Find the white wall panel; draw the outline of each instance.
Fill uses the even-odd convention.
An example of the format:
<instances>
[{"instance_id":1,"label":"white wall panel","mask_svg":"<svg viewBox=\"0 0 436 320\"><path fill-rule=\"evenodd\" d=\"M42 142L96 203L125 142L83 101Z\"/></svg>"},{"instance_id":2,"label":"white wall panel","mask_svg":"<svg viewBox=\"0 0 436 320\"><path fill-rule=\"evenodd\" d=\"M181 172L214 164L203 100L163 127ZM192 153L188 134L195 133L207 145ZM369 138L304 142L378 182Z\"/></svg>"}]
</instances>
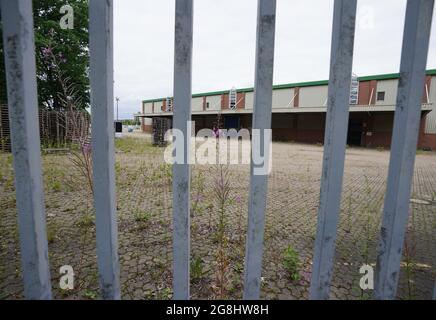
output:
<instances>
[{"instance_id":1,"label":"white wall panel","mask_svg":"<svg viewBox=\"0 0 436 320\"><path fill-rule=\"evenodd\" d=\"M245 101L245 109L253 109L253 101L254 97L253 92L246 92Z\"/></svg>"},{"instance_id":2,"label":"white wall panel","mask_svg":"<svg viewBox=\"0 0 436 320\"><path fill-rule=\"evenodd\" d=\"M290 104L293 98L294 93L294 89L293 88L289 88L287 89L279 89L273 90L272 103L272 108L283 108L292 107L293 103Z\"/></svg>"},{"instance_id":3,"label":"white wall panel","mask_svg":"<svg viewBox=\"0 0 436 320\"><path fill-rule=\"evenodd\" d=\"M299 91L299 107L319 107L326 106L327 96L328 92L328 88L327 84L322 86L317 86L301 87Z\"/></svg>"},{"instance_id":4,"label":"white wall panel","mask_svg":"<svg viewBox=\"0 0 436 320\"><path fill-rule=\"evenodd\" d=\"M152 102L147 102L149 103L144 103L143 106L143 112L146 113L152 113L153 111L152 106L153 106Z\"/></svg>"},{"instance_id":5,"label":"white wall panel","mask_svg":"<svg viewBox=\"0 0 436 320\"><path fill-rule=\"evenodd\" d=\"M154 102L154 113L158 113L162 112L161 109L162 109L163 101L157 101L159 102Z\"/></svg>"},{"instance_id":6,"label":"white wall panel","mask_svg":"<svg viewBox=\"0 0 436 320\"><path fill-rule=\"evenodd\" d=\"M206 110L220 110L221 108L221 95L215 95L213 96L207 96L206 99L206 103L209 103L209 108L206 108Z\"/></svg>"},{"instance_id":7,"label":"white wall panel","mask_svg":"<svg viewBox=\"0 0 436 320\"><path fill-rule=\"evenodd\" d=\"M195 97L197 98L192 98L191 105L191 110L194 111L203 111L203 97Z\"/></svg>"},{"instance_id":8,"label":"white wall panel","mask_svg":"<svg viewBox=\"0 0 436 320\"><path fill-rule=\"evenodd\" d=\"M390 80L381 80L377 81L377 89L375 99L375 104L378 105L395 105L396 103L397 92L398 86L398 80L396 79L392 79ZM377 101L377 93L379 92L385 92L385 96L384 101Z\"/></svg>"},{"instance_id":9,"label":"white wall panel","mask_svg":"<svg viewBox=\"0 0 436 320\"><path fill-rule=\"evenodd\" d=\"M429 89L429 102L432 103L434 110L427 114L426 118L426 122L425 133L434 134L436 134L436 76L432 76L431 83Z\"/></svg>"}]
</instances>

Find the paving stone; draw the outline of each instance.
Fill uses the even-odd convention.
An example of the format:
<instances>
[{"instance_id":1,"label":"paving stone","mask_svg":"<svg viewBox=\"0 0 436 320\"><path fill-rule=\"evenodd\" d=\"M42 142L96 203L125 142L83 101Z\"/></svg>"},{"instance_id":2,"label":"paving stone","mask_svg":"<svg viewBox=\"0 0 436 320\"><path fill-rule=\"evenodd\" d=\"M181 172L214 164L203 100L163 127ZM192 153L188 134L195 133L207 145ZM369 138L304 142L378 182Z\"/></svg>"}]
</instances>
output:
<instances>
[{"instance_id":1,"label":"paving stone","mask_svg":"<svg viewBox=\"0 0 436 320\"><path fill-rule=\"evenodd\" d=\"M166 293L163 288L172 288L172 185L160 149L147 147L147 152L139 154L133 152L117 153L117 180L119 249L122 295L123 299L155 299ZM290 245L298 252L301 264L300 274L304 273L309 280L316 229L323 147L288 143L274 143L272 172L269 178L263 268L262 297L268 299L309 299L309 284L305 281L289 281L283 263L283 252ZM362 299L362 293L358 286L360 277L359 270L361 265L375 262L389 157L389 152L348 147L347 153L334 268L332 278L331 299ZM67 264L72 265L77 275L77 282L85 285L82 291L99 289L95 243L95 226L79 227L86 215L92 214L92 197L83 189L84 181L77 171L65 169L71 167L67 156L44 155L45 201L49 206L47 220L48 226L59 230L49 246L50 261L55 299L74 299L82 296L77 292L65 295L56 289L59 266ZM436 259L436 208L433 202L436 194L436 153L417 154L412 195L411 211L406 241L413 250L403 253L403 262L406 257L416 262L409 278L405 267L401 267L398 298L430 299L433 288ZM204 274L199 285L192 285L192 296L199 299L211 299L215 297L212 284L216 282L218 244L216 238L218 215L214 177L217 169L212 166L194 165L192 169L192 194L202 196L192 218L191 243L193 257L200 257ZM23 297L23 292L13 185L4 181L13 179L11 165L7 155L0 154L0 295L10 299ZM229 238L228 257L231 266L226 274L234 289L227 294L229 299L240 299L242 295L249 180L249 167L245 165L228 166L230 178L231 195L240 197L239 205L234 201L226 206L227 232ZM55 179L80 182L68 191L52 192L49 181ZM150 213L149 221L139 221L135 213Z\"/></svg>"}]
</instances>

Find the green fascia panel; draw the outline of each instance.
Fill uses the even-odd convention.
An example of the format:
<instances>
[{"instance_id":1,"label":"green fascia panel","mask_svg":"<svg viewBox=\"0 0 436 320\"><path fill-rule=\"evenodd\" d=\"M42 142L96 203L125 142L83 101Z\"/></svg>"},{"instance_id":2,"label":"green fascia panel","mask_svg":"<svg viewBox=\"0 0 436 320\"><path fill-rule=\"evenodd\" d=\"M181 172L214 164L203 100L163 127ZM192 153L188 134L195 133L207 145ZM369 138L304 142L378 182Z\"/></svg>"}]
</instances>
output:
<instances>
[{"instance_id":1,"label":"green fascia panel","mask_svg":"<svg viewBox=\"0 0 436 320\"><path fill-rule=\"evenodd\" d=\"M324 85L328 85L328 80L322 80L316 81L293 83L283 84L273 86L273 89L283 89L299 87L319 86ZM374 75L359 77L359 81L382 80L398 79L400 75L399 73L392 73L388 74ZM216 91L201 93L193 94L192 97L194 98L208 96L212 96L226 94L230 91L228 90L223 90L221 91ZM243 92L253 92L254 87L238 89L237 90L238 93ZM162 101L166 99L166 97L164 98L153 99L147 100L143 100L143 103L156 102ZM426 75L436 75L436 69L430 69L426 71Z\"/></svg>"},{"instance_id":2,"label":"green fascia panel","mask_svg":"<svg viewBox=\"0 0 436 320\"><path fill-rule=\"evenodd\" d=\"M400 77L400 73L392 73L388 74L374 75L359 77L359 81L381 80L399 79L398 78ZM426 71L426 75L436 75L436 69L430 69Z\"/></svg>"}]
</instances>

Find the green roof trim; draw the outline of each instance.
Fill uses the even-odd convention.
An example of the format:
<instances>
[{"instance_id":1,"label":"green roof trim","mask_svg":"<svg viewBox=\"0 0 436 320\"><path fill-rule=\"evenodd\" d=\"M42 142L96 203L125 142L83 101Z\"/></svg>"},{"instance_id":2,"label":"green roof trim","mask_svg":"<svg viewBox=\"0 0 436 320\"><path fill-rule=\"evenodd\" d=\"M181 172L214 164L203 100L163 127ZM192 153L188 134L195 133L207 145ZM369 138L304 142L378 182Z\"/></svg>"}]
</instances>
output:
<instances>
[{"instance_id":1,"label":"green roof trim","mask_svg":"<svg viewBox=\"0 0 436 320\"><path fill-rule=\"evenodd\" d=\"M192 96L193 98L207 96L212 96L217 95L226 94L230 91L228 90L222 90L220 91L208 92L193 94ZM253 91L253 88L240 88L242 89L237 89L237 92L248 92Z\"/></svg>"},{"instance_id":2,"label":"green roof trim","mask_svg":"<svg viewBox=\"0 0 436 320\"><path fill-rule=\"evenodd\" d=\"M392 73L390 74L376 75L359 77L359 81L363 81L380 80L388 80L395 79L399 78L400 74L398 73Z\"/></svg>"},{"instance_id":3,"label":"green roof trim","mask_svg":"<svg viewBox=\"0 0 436 320\"><path fill-rule=\"evenodd\" d=\"M299 87L306 87L313 86L328 85L328 80L320 80L318 81L314 81L293 83L274 85L272 89L285 89ZM399 73L388 73L390 74L385 74L365 76L359 77L359 81L381 80L385 80L398 79L400 75ZM212 96L226 94L230 91L228 90L222 90L220 91L216 91L200 93L193 94L192 97L195 98L207 96ZM167 98L158 98L156 99L142 100L143 103L158 102L165 100ZM254 88L251 87L247 88L236 89L238 93L243 92L253 92ZM430 69L426 71L426 75L436 75L436 69Z\"/></svg>"},{"instance_id":4,"label":"green roof trim","mask_svg":"<svg viewBox=\"0 0 436 320\"><path fill-rule=\"evenodd\" d=\"M296 83L292 83L276 85L273 86L273 89L284 89L298 87L318 86L324 85L328 85L328 80L320 80L318 81L302 82Z\"/></svg>"},{"instance_id":5,"label":"green roof trim","mask_svg":"<svg viewBox=\"0 0 436 320\"><path fill-rule=\"evenodd\" d=\"M141 101L144 103L157 102L158 102L162 101L166 99L166 97L165 98L161 98L151 99Z\"/></svg>"},{"instance_id":6,"label":"green roof trim","mask_svg":"<svg viewBox=\"0 0 436 320\"><path fill-rule=\"evenodd\" d=\"M374 75L359 77L359 81L381 80L399 79L398 78L400 77L400 73L392 73L388 74ZM426 71L426 75L436 75L436 69L430 69Z\"/></svg>"}]
</instances>

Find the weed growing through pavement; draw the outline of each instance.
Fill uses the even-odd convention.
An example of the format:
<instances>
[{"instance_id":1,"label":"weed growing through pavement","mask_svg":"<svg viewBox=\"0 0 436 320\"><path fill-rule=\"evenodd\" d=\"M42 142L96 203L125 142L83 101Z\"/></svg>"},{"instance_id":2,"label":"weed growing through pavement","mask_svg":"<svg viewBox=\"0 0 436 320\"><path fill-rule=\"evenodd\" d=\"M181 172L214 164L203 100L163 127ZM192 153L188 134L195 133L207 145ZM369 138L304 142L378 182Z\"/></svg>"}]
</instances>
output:
<instances>
[{"instance_id":1,"label":"weed growing through pavement","mask_svg":"<svg viewBox=\"0 0 436 320\"><path fill-rule=\"evenodd\" d=\"M214 292L217 299L223 299L227 298L229 287L230 289L230 266L229 247L228 224L227 210L231 199L230 175L228 165L219 163L214 166L214 188L213 193L216 201L218 212L218 223L216 233L216 238L218 243L218 247L215 254L216 262L216 266L215 277L213 285ZM216 154L220 155L220 124L221 118L218 114L216 129Z\"/></svg>"},{"instance_id":2,"label":"weed growing through pavement","mask_svg":"<svg viewBox=\"0 0 436 320\"><path fill-rule=\"evenodd\" d=\"M293 281L299 280L301 276L300 275L301 264L298 252L294 249L292 245L289 245L285 250L283 254L283 265L287 272L289 276L289 279Z\"/></svg>"},{"instance_id":3,"label":"weed growing through pavement","mask_svg":"<svg viewBox=\"0 0 436 320\"><path fill-rule=\"evenodd\" d=\"M195 256L191 259L190 268L191 280L194 281L196 281L202 278L205 272L204 271L204 266L203 261L200 256Z\"/></svg>"},{"instance_id":4,"label":"weed growing through pavement","mask_svg":"<svg viewBox=\"0 0 436 320\"><path fill-rule=\"evenodd\" d=\"M405 271L405 275L407 284L407 291L408 299L412 300L416 298L415 291L415 274L417 265L415 260L416 250L415 227L415 215L412 209L411 222L407 227L406 234L404 242L403 257L403 263Z\"/></svg>"}]
</instances>

